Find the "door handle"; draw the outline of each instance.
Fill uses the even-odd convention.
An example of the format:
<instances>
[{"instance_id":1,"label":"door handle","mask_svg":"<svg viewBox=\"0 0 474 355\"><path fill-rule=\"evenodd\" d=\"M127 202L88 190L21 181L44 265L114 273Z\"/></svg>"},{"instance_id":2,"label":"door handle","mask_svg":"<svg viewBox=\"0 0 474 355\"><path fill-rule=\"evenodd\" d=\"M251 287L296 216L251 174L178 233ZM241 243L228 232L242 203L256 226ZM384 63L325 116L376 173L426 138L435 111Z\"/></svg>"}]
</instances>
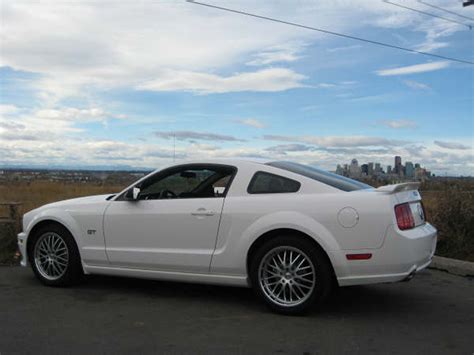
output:
<instances>
[{"instance_id":1,"label":"door handle","mask_svg":"<svg viewBox=\"0 0 474 355\"><path fill-rule=\"evenodd\" d=\"M195 211L190 213L194 216L212 216L216 214L216 212L211 210L207 210L203 208L200 208Z\"/></svg>"}]
</instances>

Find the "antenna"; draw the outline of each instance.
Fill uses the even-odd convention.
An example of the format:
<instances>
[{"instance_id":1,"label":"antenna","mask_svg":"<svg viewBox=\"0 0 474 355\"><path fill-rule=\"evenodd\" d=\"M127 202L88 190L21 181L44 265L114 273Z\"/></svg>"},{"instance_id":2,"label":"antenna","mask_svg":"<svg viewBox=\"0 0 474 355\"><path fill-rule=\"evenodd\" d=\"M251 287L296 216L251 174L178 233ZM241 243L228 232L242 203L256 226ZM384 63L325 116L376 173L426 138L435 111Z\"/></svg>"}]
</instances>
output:
<instances>
[{"instance_id":1,"label":"antenna","mask_svg":"<svg viewBox=\"0 0 474 355\"><path fill-rule=\"evenodd\" d=\"M175 162L175 147L176 149L175 142L175 133L173 133L173 162Z\"/></svg>"}]
</instances>

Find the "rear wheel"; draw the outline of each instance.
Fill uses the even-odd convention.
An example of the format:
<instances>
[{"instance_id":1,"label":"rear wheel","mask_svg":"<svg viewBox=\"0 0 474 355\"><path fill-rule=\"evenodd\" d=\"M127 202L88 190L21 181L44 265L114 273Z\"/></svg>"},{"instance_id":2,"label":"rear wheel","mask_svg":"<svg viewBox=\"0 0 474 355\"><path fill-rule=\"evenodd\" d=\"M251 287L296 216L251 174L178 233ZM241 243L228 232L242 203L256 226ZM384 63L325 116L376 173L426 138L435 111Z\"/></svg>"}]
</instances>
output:
<instances>
[{"instance_id":1,"label":"rear wheel","mask_svg":"<svg viewBox=\"0 0 474 355\"><path fill-rule=\"evenodd\" d=\"M250 266L250 275L253 287L259 296L275 311L286 314L300 314L308 310L312 305L321 303L330 293L332 285L332 269L324 253L313 243L296 235L294 236L278 236L267 242L256 251Z\"/></svg>"},{"instance_id":2,"label":"rear wheel","mask_svg":"<svg viewBox=\"0 0 474 355\"><path fill-rule=\"evenodd\" d=\"M72 236L67 229L59 225L51 224L40 228L35 234L29 249L29 260L36 276L43 284L51 286L66 286L80 281L83 275L81 262L78 250L75 242Z\"/></svg>"}]
</instances>

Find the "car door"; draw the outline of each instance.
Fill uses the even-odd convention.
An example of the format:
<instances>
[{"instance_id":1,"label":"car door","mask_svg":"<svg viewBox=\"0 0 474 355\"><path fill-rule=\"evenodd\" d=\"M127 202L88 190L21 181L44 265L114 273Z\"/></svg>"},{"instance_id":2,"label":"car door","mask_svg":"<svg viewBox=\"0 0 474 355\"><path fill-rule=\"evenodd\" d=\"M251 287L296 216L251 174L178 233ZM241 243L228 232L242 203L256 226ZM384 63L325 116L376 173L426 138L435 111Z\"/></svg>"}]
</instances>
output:
<instances>
[{"instance_id":1,"label":"car door","mask_svg":"<svg viewBox=\"0 0 474 355\"><path fill-rule=\"evenodd\" d=\"M140 192L136 200L128 200L125 193L110 204L104 215L104 229L107 255L111 265L119 267L187 272L208 272L216 241L225 195L236 169L230 166L212 165L186 165L172 168L154 175L139 184Z\"/></svg>"}]
</instances>

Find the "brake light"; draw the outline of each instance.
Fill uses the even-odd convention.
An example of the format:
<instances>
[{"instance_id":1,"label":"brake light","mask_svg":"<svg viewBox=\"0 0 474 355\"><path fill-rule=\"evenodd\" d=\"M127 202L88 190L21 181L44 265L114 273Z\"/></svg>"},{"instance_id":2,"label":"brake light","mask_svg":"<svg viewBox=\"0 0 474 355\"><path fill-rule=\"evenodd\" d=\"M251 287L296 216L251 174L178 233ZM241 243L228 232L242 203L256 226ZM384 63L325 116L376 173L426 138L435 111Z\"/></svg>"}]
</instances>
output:
<instances>
[{"instance_id":1,"label":"brake light","mask_svg":"<svg viewBox=\"0 0 474 355\"><path fill-rule=\"evenodd\" d=\"M398 228L401 230L405 230L410 229L415 227L415 223L409 203L404 203L395 206L395 213L397 221Z\"/></svg>"}]
</instances>

